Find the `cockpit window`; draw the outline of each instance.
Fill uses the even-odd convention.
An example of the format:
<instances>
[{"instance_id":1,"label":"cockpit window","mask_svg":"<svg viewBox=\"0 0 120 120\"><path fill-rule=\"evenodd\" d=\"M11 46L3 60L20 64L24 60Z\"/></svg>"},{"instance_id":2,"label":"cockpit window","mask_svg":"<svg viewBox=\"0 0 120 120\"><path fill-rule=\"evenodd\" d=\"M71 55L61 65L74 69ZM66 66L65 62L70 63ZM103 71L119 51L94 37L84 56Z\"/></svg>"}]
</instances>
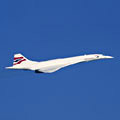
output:
<instances>
[{"instance_id":1,"label":"cockpit window","mask_svg":"<svg viewBox=\"0 0 120 120\"><path fill-rule=\"evenodd\" d=\"M98 54L96 57L99 58Z\"/></svg>"},{"instance_id":2,"label":"cockpit window","mask_svg":"<svg viewBox=\"0 0 120 120\"><path fill-rule=\"evenodd\" d=\"M99 55L97 54L96 53L95 58L99 58Z\"/></svg>"}]
</instances>

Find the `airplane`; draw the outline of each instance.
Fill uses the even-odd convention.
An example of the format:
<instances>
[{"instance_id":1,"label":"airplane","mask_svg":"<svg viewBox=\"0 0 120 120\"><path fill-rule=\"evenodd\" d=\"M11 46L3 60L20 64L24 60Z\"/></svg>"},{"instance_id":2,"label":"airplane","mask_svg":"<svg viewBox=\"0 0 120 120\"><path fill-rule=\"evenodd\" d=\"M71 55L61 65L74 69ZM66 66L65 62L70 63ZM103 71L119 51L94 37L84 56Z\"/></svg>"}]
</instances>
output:
<instances>
[{"instance_id":1,"label":"airplane","mask_svg":"<svg viewBox=\"0 0 120 120\"><path fill-rule=\"evenodd\" d=\"M16 54L15 53L14 58L13 66L9 67L6 67L6 69L17 69L28 70L35 71L35 73L52 73L60 69L70 65L76 64L82 62L86 62L95 60L104 59L109 59L114 57L110 56L106 56L102 54L94 54L79 56L64 58L55 59L51 60L38 62L29 60L26 58L21 54Z\"/></svg>"}]
</instances>

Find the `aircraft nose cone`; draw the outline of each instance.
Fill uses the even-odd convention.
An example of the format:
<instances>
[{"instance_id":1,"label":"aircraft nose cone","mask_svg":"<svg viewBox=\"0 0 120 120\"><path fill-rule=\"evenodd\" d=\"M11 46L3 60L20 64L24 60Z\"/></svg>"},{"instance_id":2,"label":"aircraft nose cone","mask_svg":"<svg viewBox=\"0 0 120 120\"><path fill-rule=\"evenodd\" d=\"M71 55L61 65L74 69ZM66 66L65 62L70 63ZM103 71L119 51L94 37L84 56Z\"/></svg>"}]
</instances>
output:
<instances>
[{"instance_id":1,"label":"aircraft nose cone","mask_svg":"<svg viewBox=\"0 0 120 120\"><path fill-rule=\"evenodd\" d=\"M110 56L105 56L105 58L106 58L110 59L115 57Z\"/></svg>"}]
</instances>

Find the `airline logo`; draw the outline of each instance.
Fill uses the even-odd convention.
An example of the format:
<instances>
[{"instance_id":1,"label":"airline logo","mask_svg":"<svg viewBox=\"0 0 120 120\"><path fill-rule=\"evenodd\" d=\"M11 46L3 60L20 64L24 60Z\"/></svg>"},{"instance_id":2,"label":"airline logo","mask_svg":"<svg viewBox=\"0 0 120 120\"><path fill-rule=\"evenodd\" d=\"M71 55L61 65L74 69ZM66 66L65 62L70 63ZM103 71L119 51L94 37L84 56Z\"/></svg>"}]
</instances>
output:
<instances>
[{"instance_id":1,"label":"airline logo","mask_svg":"<svg viewBox=\"0 0 120 120\"><path fill-rule=\"evenodd\" d=\"M14 64L13 65L19 64L23 62L24 61L25 61L27 60L23 57L15 57L14 60Z\"/></svg>"}]
</instances>

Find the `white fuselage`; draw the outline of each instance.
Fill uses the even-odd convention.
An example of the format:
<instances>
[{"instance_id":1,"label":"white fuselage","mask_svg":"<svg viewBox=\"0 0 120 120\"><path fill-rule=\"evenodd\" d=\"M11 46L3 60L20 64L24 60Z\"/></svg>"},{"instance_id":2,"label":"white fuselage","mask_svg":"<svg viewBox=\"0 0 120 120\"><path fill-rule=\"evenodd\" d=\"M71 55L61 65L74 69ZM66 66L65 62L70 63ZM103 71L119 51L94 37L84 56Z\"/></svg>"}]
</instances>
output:
<instances>
[{"instance_id":1,"label":"white fuselage","mask_svg":"<svg viewBox=\"0 0 120 120\"><path fill-rule=\"evenodd\" d=\"M88 55L80 56L65 58L51 60L40 62L38 62L27 60L20 64L12 66L13 67L8 67L6 68L13 69L20 69L35 70L39 70L40 72L44 72L49 73L54 72L60 69L61 68L74 64L81 62L90 61L95 60L109 58L113 58L110 56L104 56L101 54L91 54L93 55Z\"/></svg>"}]
</instances>

